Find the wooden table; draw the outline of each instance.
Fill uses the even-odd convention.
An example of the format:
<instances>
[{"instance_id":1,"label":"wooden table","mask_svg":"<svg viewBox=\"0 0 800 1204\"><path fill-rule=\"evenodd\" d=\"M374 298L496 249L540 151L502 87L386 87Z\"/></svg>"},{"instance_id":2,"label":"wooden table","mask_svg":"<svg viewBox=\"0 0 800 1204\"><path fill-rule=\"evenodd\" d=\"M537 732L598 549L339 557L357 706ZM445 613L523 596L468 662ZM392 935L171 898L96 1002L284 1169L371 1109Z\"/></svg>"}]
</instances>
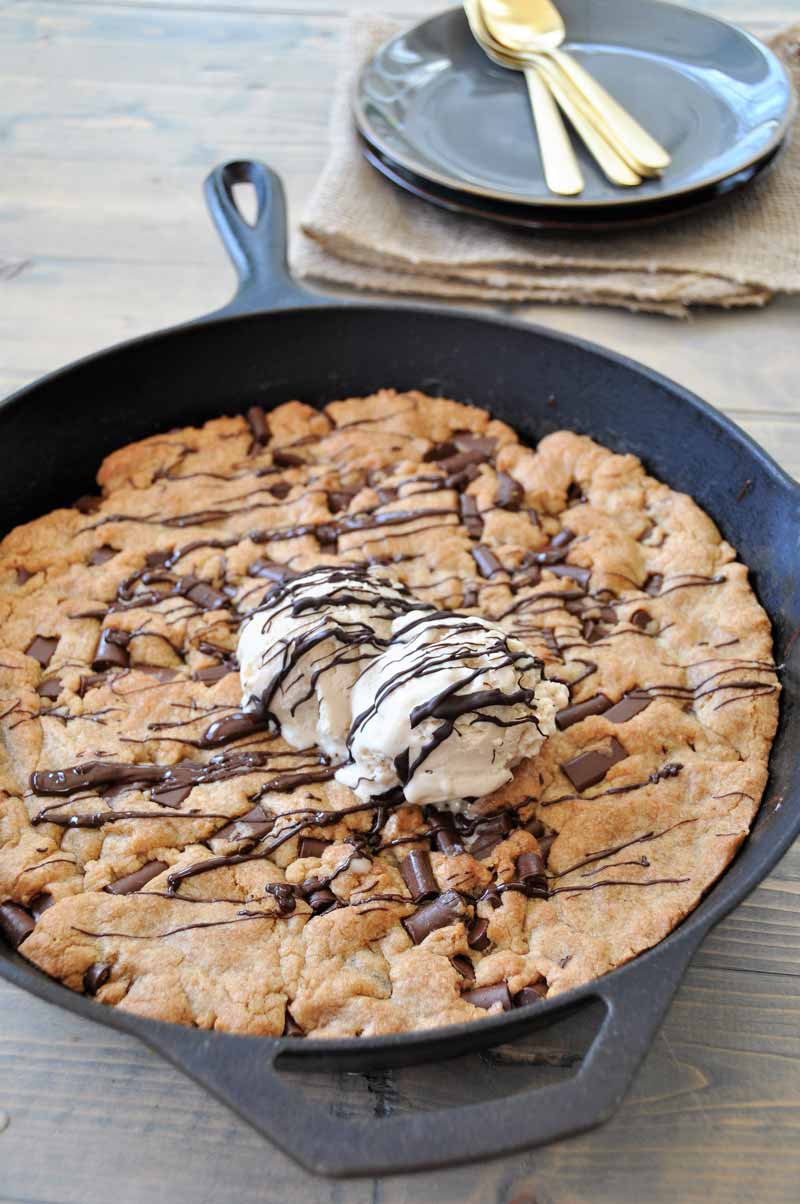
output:
<instances>
[{"instance_id":1,"label":"wooden table","mask_svg":"<svg viewBox=\"0 0 800 1204\"><path fill-rule=\"evenodd\" d=\"M696 958L638 1079L615 1120L599 1131L523 1156L450 1172L334 1185L311 1178L176 1071L121 1034L83 1021L0 983L0 1203L140 1204L147 1200L385 1204L578 1204L798 1201L800 1191L800 848L795 848L758 891L708 938ZM0 186L0 392L2 396L56 366L115 341L217 308L231 292L234 279L203 210L199 184L212 164L237 157L260 156L282 173L295 217L324 160L328 109L337 50L351 0L8 0L0 8L2 182ZM732 416L793 473L800 476L799 301L783 299L763 311L699 314L689 323L616 311L542 306L528 310L537 321L625 350L694 389ZM769 31L797 17L796 0L703 0L697 6ZM402 1093L388 1076L340 1076L333 1089L366 1100L377 1115L403 1104ZM409 20L438 8L419 0L379 0L378 7ZM570 1057L533 1057L530 1074L569 1068Z\"/></svg>"}]
</instances>

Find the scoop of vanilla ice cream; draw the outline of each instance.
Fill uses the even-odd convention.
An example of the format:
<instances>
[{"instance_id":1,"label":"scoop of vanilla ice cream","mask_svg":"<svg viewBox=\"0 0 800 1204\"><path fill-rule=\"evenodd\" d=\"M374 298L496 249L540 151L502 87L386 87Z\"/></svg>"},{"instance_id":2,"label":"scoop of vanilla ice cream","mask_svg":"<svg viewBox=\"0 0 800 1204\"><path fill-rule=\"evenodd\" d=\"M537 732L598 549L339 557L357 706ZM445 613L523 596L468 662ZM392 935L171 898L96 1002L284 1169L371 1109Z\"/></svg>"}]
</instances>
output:
<instances>
[{"instance_id":1,"label":"scoop of vanilla ice cream","mask_svg":"<svg viewBox=\"0 0 800 1204\"><path fill-rule=\"evenodd\" d=\"M392 624L392 640L355 682L352 701L353 721L347 741L349 760L335 775L365 802L400 788L407 803L442 805L459 811L467 800L491 793L511 778L513 769L522 759L534 756L555 726L555 713L569 702L564 685L542 679L542 664L523 644L488 619L449 612L425 610L399 616Z\"/></svg>"},{"instance_id":2,"label":"scoop of vanilla ice cream","mask_svg":"<svg viewBox=\"0 0 800 1204\"><path fill-rule=\"evenodd\" d=\"M238 643L238 656L245 709L262 709L279 723L284 739L295 748L318 746L330 759L341 760L346 756L346 739L351 722L351 690L366 665L388 645L393 620L421 606L402 584L389 580L366 566L339 567L321 566L286 580L276 587L243 626Z\"/></svg>"}]
</instances>

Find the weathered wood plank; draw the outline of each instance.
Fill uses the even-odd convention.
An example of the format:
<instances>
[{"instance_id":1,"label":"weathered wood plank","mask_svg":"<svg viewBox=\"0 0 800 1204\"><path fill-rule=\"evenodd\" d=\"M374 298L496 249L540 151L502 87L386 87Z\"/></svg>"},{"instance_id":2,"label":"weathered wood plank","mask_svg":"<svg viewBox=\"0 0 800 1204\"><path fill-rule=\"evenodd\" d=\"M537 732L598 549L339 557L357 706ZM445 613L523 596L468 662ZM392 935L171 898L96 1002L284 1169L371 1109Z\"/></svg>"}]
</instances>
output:
<instances>
[{"instance_id":1,"label":"weathered wood plank","mask_svg":"<svg viewBox=\"0 0 800 1204\"><path fill-rule=\"evenodd\" d=\"M773 1154L796 1143L800 1120L800 994L794 977L692 968L621 1114L602 1130L523 1157L448 1172L383 1181L373 1194L369 1184L324 1185L299 1171L197 1087L128 1038L56 1010L0 984L0 1104L11 1120L0 1140L3 1191L19 1197L88 1204L107 1199L111 1183L115 1201L134 1204L179 1182L182 1195L203 1202L233 1197L241 1201L382 1201L387 1204L436 1199L443 1204L506 1202L526 1192L541 1204L619 1204L619 1200L646 1198L653 1201L746 1200L777 1201L795 1199L796 1160ZM471 1080L466 1073L450 1084L460 1098L470 1098ZM759 1168L752 1190L743 1178ZM426 1071L435 1088L437 1069ZM92 1154L75 1159L75 1150Z\"/></svg>"},{"instance_id":2,"label":"weathered wood plank","mask_svg":"<svg viewBox=\"0 0 800 1204\"><path fill-rule=\"evenodd\" d=\"M223 12L228 11L245 12L255 15L294 12L299 7L307 14L330 15L338 16L364 11L363 0L304 0L301 6L297 6L290 0L106 0L107 7L166 9L188 12L208 11ZM746 24L748 28L768 31L797 18L797 10L789 0L761 0L757 3L742 4L741 0L686 0L685 6L707 12L721 18ZM449 5L443 0L438 5L426 0L380 0L371 6L374 11L381 11L410 23L442 10ZM98 0L71 0L74 7L94 6Z\"/></svg>"},{"instance_id":3,"label":"weathered wood plank","mask_svg":"<svg viewBox=\"0 0 800 1204\"><path fill-rule=\"evenodd\" d=\"M307 92L314 81L328 89L344 24L341 16L305 15L302 11L255 15L236 11L189 12L167 9L109 8L101 4L82 6L24 0L16 5L0 9L0 72L12 78L31 76L48 84L41 91L43 103L68 81L122 85L148 83L160 88L211 90L234 117L250 90ZM150 128L148 114L140 112L141 101L134 98L120 111L120 133L134 135L142 128ZM14 142L16 111L5 113L5 132ZM54 116L58 107L48 108L48 116Z\"/></svg>"}]
</instances>

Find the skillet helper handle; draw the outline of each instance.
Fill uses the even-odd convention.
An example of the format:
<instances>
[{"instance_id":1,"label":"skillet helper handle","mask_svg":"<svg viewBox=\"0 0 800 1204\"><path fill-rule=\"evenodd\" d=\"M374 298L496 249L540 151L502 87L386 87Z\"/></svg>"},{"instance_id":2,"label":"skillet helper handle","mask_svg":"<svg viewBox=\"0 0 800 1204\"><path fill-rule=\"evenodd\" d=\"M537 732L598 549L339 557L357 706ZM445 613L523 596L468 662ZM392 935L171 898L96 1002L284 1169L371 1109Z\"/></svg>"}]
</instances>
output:
<instances>
[{"instance_id":1,"label":"skillet helper handle","mask_svg":"<svg viewBox=\"0 0 800 1204\"><path fill-rule=\"evenodd\" d=\"M291 276L287 260L287 228L285 196L281 180L273 170L258 161L240 159L215 167L205 180L204 189L208 210L237 271L239 287L232 301L213 316L221 316L288 308L317 303L323 300L300 286ZM233 187L238 184L249 184L254 188L257 205L256 217L252 224L243 216L236 203Z\"/></svg>"},{"instance_id":2,"label":"skillet helper handle","mask_svg":"<svg viewBox=\"0 0 800 1204\"><path fill-rule=\"evenodd\" d=\"M314 1103L295 1080L303 1075L299 1065L294 1072L275 1068L279 1054L307 1062L309 1071L317 1068L313 1040L223 1037L163 1026L169 1032L162 1043L143 1031L142 1037L202 1083L307 1170L330 1177L377 1176L459 1164L515 1153L589 1129L609 1118L622 1101L668 1007L697 941L678 941L666 959L662 950L645 974L632 964L606 981L599 979L585 998L603 1000L607 1013L578 1073L563 1083L534 1087L489 1102L361 1120L342 1118L331 1106ZM565 1008L573 1008L575 1001L565 997ZM557 1020L559 1008L548 1011ZM485 1036L474 1048L486 1045ZM497 1043L510 1039L499 1034Z\"/></svg>"}]
</instances>

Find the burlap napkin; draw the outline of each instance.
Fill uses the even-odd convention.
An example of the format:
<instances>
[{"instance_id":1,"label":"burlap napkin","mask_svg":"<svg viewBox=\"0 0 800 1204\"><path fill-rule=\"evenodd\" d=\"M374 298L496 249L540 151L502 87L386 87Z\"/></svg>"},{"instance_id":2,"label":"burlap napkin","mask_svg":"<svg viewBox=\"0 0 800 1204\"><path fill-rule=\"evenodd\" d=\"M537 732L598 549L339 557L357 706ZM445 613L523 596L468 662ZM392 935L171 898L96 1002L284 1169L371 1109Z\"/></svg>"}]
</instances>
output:
<instances>
[{"instance_id":1,"label":"burlap napkin","mask_svg":"<svg viewBox=\"0 0 800 1204\"><path fill-rule=\"evenodd\" d=\"M403 27L395 21L372 16L352 17L331 116L330 155L312 195L292 251L294 269L300 275L368 290L507 303L551 301L614 305L686 317L692 305L762 305L777 293L800 292L800 136L795 136L772 171L749 188L704 212L636 231L577 236L510 232L490 223L449 214L408 195L382 178L361 156L353 126L350 97L361 66L380 44ZM799 23L772 40L772 47L782 56L800 90L800 27Z\"/></svg>"}]
</instances>

